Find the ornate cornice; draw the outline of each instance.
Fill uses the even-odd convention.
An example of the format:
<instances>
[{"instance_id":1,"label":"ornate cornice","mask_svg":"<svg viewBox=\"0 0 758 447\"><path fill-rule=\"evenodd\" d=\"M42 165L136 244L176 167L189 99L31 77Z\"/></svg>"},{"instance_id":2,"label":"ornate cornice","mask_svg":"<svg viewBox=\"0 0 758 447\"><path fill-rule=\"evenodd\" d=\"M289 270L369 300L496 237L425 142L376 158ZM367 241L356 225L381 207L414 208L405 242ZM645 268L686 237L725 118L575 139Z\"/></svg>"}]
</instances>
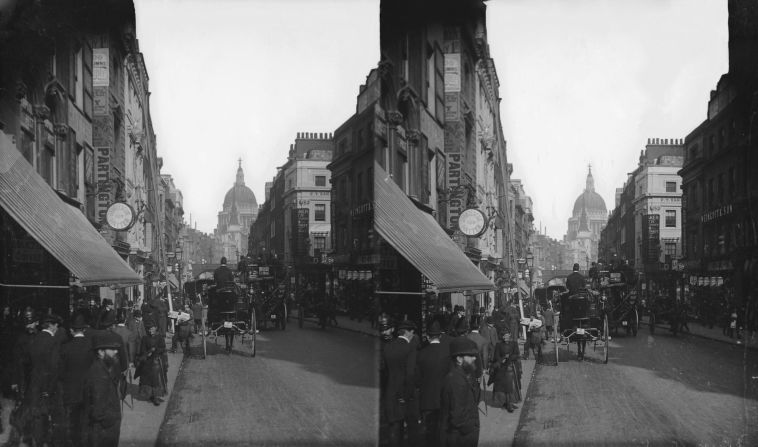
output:
<instances>
[{"instance_id":1,"label":"ornate cornice","mask_svg":"<svg viewBox=\"0 0 758 447\"><path fill-rule=\"evenodd\" d=\"M392 126L396 126L402 124L404 118L402 113L396 110L392 110L387 112L387 119L388 123Z\"/></svg>"},{"instance_id":2,"label":"ornate cornice","mask_svg":"<svg viewBox=\"0 0 758 447\"><path fill-rule=\"evenodd\" d=\"M59 138L65 140L67 137L69 132L69 128L67 124L55 124L54 127L55 135Z\"/></svg>"},{"instance_id":3,"label":"ornate cornice","mask_svg":"<svg viewBox=\"0 0 758 447\"><path fill-rule=\"evenodd\" d=\"M421 136L421 132L415 129L411 129L406 131L406 137L409 142L415 145L419 143Z\"/></svg>"},{"instance_id":4,"label":"ornate cornice","mask_svg":"<svg viewBox=\"0 0 758 447\"><path fill-rule=\"evenodd\" d=\"M49 119L51 112L50 108L43 104L38 104L33 107L35 117L39 120L42 121Z\"/></svg>"}]
</instances>

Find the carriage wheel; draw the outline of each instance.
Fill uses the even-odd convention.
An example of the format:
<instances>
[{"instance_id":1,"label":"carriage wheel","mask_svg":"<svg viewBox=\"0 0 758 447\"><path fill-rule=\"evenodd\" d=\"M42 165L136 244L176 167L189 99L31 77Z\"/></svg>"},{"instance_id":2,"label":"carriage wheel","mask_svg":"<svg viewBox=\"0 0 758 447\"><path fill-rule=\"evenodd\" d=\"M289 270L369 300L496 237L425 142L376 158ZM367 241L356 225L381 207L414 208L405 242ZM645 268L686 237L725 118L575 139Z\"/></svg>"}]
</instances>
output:
<instances>
[{"instance_id":1,"label":"carriage wheel","mask_svg":"<svg viewBox=\"0 0 758 447\"><path fill-rule=\"evenodd\" d=\"M557 324L553 326L553 341L555 354L555 358L556 366L560 365L559 364L559 344L558 329ZM558 322L556 321L553 323L557 323Z\"/></svg>"},{"instance_id":2,"label":"carriage wheel","mask_svg":"<svg viewBox=\"0 0 758 447\"><path fill-rule=\"evenodd\" d=\"M251 336L251 356L254 357L256 356L256 339L257 325L255 309L252 307L251 314L250 334Z\"/></svg>"},{"instance_id":3,"label":"carriage wheel","mask_svg":"<svg viewBox=\"0 0 758 447\"><path fill-rule=\"evenodd\" d=\"M206 323L205 319L202 319L201 322L202 346L203 344L203 359L205 359L207 355L207 351L206 340L207 340L206 333Z\"/></svg>"},{"instance_id":4,"label":"carriage wheel","mask_svg":"<svg viewBox=\"0 0 758 447\"><path fill-rule=\"evenodd\" d=\"M636 338L638 330L639 326L639 315L637 309L634 309L634 314L632 324L632 333Z\"/></svg>"},{"instance_id":5,"label":"carriage wheel","mask_svg":"<svg viewBox=\"0 0 758 447\"><path fill-rule=\"evenodd\" d=\"M304 320L304 309L302 305L299 305L298 308L298 326L299 328L303 328Z\"/></svg>"},{"instance_id":6,"label":"carriage wheel","mask_svg":"<svg viewBox=\"0 0 758 447\"><path fill-rule=\"evenodd\" d=\"M286 302L283 305L282 311L283 315L280 316L281 331L282 330L286 330L287 321L288 317L288 312Z\"/></svg>"},{"instance_id":7,"label":"carriage wheel","mask_svg":"<svg viewBox=\"0 0 758 447\"><path fill-rule=\"evenodd\" d=\"M606 314L604 317L603 330L604 352L604 363L608 364L609 338L609 327L608 318Z\"/></svg>"}]
</instances>

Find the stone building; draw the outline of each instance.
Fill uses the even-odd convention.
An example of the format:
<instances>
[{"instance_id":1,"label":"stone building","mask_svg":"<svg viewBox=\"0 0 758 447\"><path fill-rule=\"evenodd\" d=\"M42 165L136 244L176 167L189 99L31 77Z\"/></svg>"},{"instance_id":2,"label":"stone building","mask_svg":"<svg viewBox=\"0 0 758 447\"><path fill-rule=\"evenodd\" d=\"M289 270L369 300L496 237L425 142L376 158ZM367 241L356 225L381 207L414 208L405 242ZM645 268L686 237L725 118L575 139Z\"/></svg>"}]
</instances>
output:
<instances>
[{"instance_id":1,"label":"stone building","mask_svg":"<svg viewBox=\"0 0 758 447\"><path fill-rule=\"evenodd\" d=\"M217 242L218 253L213 262L218 262L222 256L227 258L229 263L238 263L240 256L247 255L248 245L248 238L251 226L258 216L258 206L256 198L252 190L245 185L244 172L240 160L234 184L225 195L222 209L218 214L218 223L214 232Z\"/></svg>"},{"instance_id":2,"label":"stone building","mask_svg":"<svg viewBox=\"0 0 758 447\"><path fill-rule=\"evenodd\" d=\"M572 212L572 216L568 219L568 231L564 239L568 249L562 268L570 270L574 263L578 263L582 269L589 269L590 263L597 260L600 235L607 221L607 209L603 198L595 190L593 176L589 167L584 190L575 201Z\"/></svg>"}]
</instances>

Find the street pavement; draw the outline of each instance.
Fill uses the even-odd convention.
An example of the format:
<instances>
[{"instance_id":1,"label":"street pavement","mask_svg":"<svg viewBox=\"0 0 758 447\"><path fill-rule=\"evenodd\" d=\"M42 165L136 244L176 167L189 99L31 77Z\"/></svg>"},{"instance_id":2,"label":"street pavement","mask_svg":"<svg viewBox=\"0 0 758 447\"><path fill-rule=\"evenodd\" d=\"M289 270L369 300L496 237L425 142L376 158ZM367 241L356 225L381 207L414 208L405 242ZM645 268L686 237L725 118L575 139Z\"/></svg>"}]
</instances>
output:
<instances>
[{"instance_id":1,"label":"street pavement","mask_svg":"<svg viewBox=\"0 0 758 447\"><path fill-rule=\"evenodd\" d=\"M301 329L291 320L285 331L273 329L263 330L257 336L255 357L250 357L250 349L236 341L233 353L228 356L223 350L223 338L208 344L208 356L204 359L197 356L201 351L198 345L191 357L186 359L174 389L157 442L158 446L227 445L359 445L374 446L378 431L378 339L335 328L320 329L316 324L307 324Z\"/></svg>"},{"instance_id":2,"label":"street pavement","mask_svg":"<svg viewBox=\"0 0 758 447\"><path fill-rule=\"evenodd\" d=\"M651 335L648 326L644 326L636 337L612 337L608 364L602 364L600 351L593 352L590 344L587 348L588 362L576 361L576 345L568 353L565 346L560 346L560 365L538 365L514 441L517 446L548 445L724 445L743 446L758 445L758 353L739 345L688 335L675 337L662 329Z\"/></svg>"}]
</instances>

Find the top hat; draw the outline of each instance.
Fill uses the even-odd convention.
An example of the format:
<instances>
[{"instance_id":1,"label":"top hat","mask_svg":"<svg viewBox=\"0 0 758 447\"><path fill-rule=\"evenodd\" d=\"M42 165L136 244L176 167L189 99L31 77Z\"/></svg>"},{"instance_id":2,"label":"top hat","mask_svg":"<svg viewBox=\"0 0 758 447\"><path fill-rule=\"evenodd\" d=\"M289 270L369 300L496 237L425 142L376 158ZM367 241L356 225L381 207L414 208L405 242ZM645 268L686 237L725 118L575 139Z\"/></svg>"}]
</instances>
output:
<instances>
[{"instance_id":1,"label":"top hat","mask_svg":"<svg viewBox=\"0 0 758 447\"><path fill-rule=\"evenodd\" d=\"M416 329L416 325L412 322L408 320L403 320L397 327L398 330L406 329L410 330L414 330Z\"/></svg>"},{"instance_id":2,"label":"top hat","mask_svg":"<svg viewBox=\"0 0 758 447\"><path fill-rule=\"evenodd\" d=\"M450 356L452 357L466 355L474 356L478 355L478 350L477 346L475 342L465 337L456 337L450 344Z\"/></svg>"},{"instance_id":3,"label":"top hat","mask_svg":"<svg viewBox=\"0 0 758 447\"><path fill-rule=\"evenodd\" d=\"M120 349L121 347L122 341L119 335L111 331L100 331L95 337L93 341L93 349Z\"/></svg>"},{"instance_id":4,"label":"top hat","mask_svg":"<svg viewBox=\"0 0 758 447\"><path fill-rule=\"evenodd\" d=\"M579 271L580 269L580 267L578 263L574 263L576 264L573 264L573 269L571 270L575 271Z\"/></svg>"},{"instance_id":5,"label":"top hat","mask_svg":"<svg viewBox=\"0 0 758 447\"><path fill-rule=\"evenodd\" d=\"M108 298L104 298L102 301L102 305L104 306L109 305L113 305L113 301L112 300Z\"/></svg>"},{"instance_id":6,"label":"top hat","mask_svg":"<svg viewBox=\"0 0 758 447\"><path fill-rule=\"evenodd\" d=\"M427 331L428 336L438 336L442 333L439 322L435 320Z\"/></svg>"},{"instance_id":7,"label":"top hat","mask_svg":"<svg viewBox=\"0 0 758 447\"><path fill-rule=\"evenodd\" d=\"M75 317L70 325L71 329L83 329L89 327L83 314L79 313Z\"/></svg>"}]
</instances>

